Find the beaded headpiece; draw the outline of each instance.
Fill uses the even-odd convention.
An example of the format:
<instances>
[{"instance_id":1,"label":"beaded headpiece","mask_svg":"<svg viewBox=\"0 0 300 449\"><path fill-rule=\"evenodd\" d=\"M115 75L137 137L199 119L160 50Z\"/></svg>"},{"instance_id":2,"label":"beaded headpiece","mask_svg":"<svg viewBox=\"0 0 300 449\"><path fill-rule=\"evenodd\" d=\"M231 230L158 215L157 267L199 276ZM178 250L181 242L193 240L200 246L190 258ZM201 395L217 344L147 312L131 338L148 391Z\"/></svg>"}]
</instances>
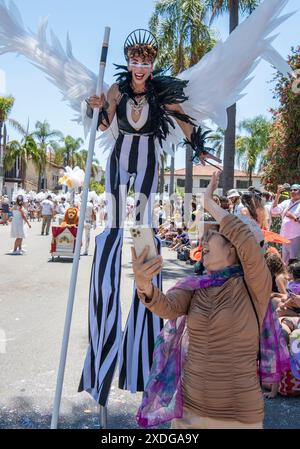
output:
<instances>
[{"instance_id":1,"label":"beaded headpiece","mask_svg":"<svg viewBox=\"0 0 300 449\"><path fill-rule=\"evenodd\" d=\"M149 31L145 29L137 29L129 34L125 41L124 48L124 54L127 61L135 55L151 59L153 62L157 56L158 48L158 44L157 40L153 34Z\"/></svg>"}]
</instances>

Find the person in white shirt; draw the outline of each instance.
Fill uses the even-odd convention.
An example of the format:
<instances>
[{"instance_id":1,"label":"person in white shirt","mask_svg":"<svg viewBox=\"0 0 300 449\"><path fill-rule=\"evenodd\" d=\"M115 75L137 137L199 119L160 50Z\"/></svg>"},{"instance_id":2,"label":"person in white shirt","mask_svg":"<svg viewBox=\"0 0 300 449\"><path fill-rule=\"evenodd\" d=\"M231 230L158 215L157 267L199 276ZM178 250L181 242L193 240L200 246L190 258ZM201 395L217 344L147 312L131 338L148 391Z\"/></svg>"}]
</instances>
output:
<instances>
[{"instance_id":1,"label":"person in white shirt","mask_svg":"<svg viewBox=\"0 0 300 449\"><path fill-rule=\"evenodd\" d=\"M263 192L262 195L262 197L265 201L264 207L266 212L267 224L267 229L270 229L272 225L272 215L271 211L273 206L272 195L270 192Z\"/></svg>"},{"instance_id":2,"label":"person in white shirt","mask_svg":"<svg viewBox=\"0 0 300 449\"><path fill-rule=\"evenodd\" d=\"M70 206L68 202L66 201L65 197L61 197L61 200L58 207L58 213L62 215L64 215L66 211Z\"/></svg>"},{"instance_id":3,"label":"person in white shirt","mask_svg":"<svg viewBox=\"0 0 300 449\"><path fill-rule=\"evenodd\" d=\"M94 206L92 198L91 200L87 202L85 218L84 226L85 234L85 250L83 254L84 255L88 255L89 246L90 242L90 232L92 227L95 226L96 222L96 209Z\"/></svg>"},{"instance_id":4,"label":"person in white shirt","mask_svg":"<svg viewBox=\"0 0 300 449\"><path fill-rule=\"evenodd\" d=\"M50 225L51 225L51 221L54 215L54 206L52 201L50 200L52 199L51 195L48 195L45 201L44 199L41 204L42 208L41 214L42 216L42 226L41 235L44 235L45 230L46 231L46 235L49 235Z\"/></svg>"},{"instance_id":5,"label":"person in white shirt","mask_svg":"<svg viewBox=\"0 0 300 449\"><path fill-rule=\"evenodd\" d=\"M237 216L241 215L241 212L244 207L242 203L241 202L241 196L239 192L235 189L232 189L228 191L227 196L228 199L230 204L230 213L231 213Z\"/></svg>"},{"instance_id":6,"label":"person in white shirt","mask_svg":"<svg viewBox=\"0 0 300 449\"><path fill-rule=\"evenodd\" d=\"M291 186L290 193L291 198L278 204L281 193L287 189L283 185L278 186L277 193L271 211L273 216L282 216L282 225L280 234L290 240L291 244L283 244L282 254L284 263L287 265L290 259L300 259L300 184L295 184Z\"/></svg>"},{"instance_id":7,"label":"person in white shirt","mask_svg":"<svg viewBox=\"0 0 300 449\"><path fill-rule=\"evenodd\" d=\"M58 215L58 218L59 224L64 220L64 216L66 211L70 206L68 202L66 201L65 197L61 197L60 203L59 203L57 211Z\"/></svg>"}]
</instances>

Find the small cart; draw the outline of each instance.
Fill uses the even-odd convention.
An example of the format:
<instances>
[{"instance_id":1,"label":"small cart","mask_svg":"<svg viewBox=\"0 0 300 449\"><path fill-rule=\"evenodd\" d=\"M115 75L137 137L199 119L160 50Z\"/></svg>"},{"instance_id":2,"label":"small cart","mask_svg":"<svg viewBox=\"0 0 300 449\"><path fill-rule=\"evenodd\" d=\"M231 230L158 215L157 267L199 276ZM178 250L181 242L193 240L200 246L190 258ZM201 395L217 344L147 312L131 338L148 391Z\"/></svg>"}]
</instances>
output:
<instances>
[{"instance_id":1,"label":"small cart","mask_svg":"<svg viewBox=\"0 0 300 449\"><path fill-rule=\"evenodd\" d=\"M69 258L73 259L74 255L75 246L76 242L77 228L76 226L52 226L52 237L51 248L50 252L52 257L52 262L56 256L58 259L63 258Z\"/></svg>"}]
</instances>

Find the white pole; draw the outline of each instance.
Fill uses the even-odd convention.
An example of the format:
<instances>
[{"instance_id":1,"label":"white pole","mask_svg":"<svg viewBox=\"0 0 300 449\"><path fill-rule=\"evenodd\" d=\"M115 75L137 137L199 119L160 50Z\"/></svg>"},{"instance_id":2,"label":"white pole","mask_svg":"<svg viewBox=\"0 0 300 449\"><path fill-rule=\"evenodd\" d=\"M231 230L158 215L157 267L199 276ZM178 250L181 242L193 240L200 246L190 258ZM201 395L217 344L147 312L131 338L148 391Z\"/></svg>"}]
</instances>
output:
<instances>
[{"instance_id":1,"label":"white pole","mask_svg":"<svg viewBox=\"0 0 300 449\"><path fill-rule=\"evenodd\" d=\"M62 392L64 377L68 346L72 316L75 294L82 238L88 195L91 171L97 128L99 109L94 109L92 124L90 135L88 154L85 173L84 186L80 211L79 222L77 232L73 263L69 289L69 293L66 314L63 338L61 348L60 361L57 379L51 424L51 429L57 429ZM110 32L110 28L106 26L105 30L100 65L98 82L96 94L100 96L103 90L104 73L105 71L108 48Z\"/></svg>"}]
</instances>

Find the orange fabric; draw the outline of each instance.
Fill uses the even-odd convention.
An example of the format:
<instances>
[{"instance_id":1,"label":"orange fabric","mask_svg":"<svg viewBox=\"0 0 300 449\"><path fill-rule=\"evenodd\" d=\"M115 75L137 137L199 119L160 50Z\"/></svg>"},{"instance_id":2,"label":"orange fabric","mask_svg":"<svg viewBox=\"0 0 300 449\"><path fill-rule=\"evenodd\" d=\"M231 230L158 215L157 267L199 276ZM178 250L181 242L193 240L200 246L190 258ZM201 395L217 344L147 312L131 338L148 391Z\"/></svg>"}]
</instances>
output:
<instances>
[{"instance_id":1,"label":"orange fabric","mask_svg":"<svg viewBox=\"0 0 300 449\"><path fill-rule=\"evenodd\" d=\"M283 244L284 243L286 244L291 243L289 239L285 238L278 234L274 232L270 231L266 229L262 229L262 230L264 234L264 238L266 242Z\"/></svg>"}]
</instances>

